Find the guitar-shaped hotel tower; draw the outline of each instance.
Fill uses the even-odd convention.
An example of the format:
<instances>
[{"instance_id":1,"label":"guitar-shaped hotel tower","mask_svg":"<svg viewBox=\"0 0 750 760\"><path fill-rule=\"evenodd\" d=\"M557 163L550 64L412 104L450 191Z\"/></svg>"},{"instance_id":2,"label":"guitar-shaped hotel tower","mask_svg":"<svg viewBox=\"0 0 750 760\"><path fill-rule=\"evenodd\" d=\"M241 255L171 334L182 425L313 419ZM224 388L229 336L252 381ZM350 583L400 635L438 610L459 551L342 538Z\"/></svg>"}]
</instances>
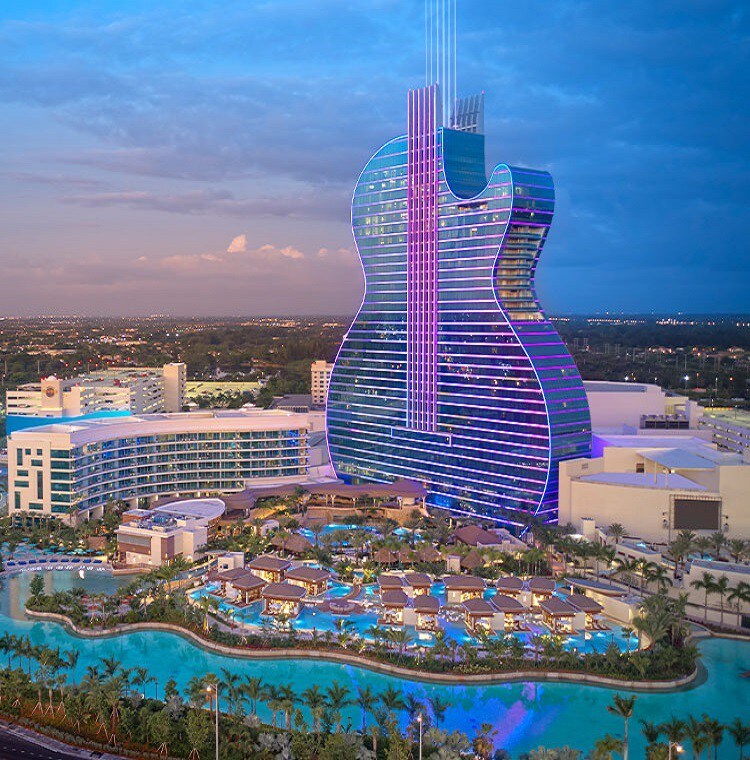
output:
<instances>
[{"instance_id":1,"label":"guitar-shaped hotel tower","mask_svg":"<svg viewBox=\"0 0 750 760\"><path fill-rule=\"evenodd\" d=\"M558 462L590 454L590 417L584 388L574 361L536 299L534 271L552 220L555 188L548 172L497 165L487 180L483 128L483 95L455 99L455 0L434 0L426 15L428 30L427 74L429 85L408 93L407 133L386 143L369 161L357 182L352 205L352 226L366 281L364 301L343 342L331 376L327 406L328 444L337 475L345 480L362 483L412 479L426 484L429 504L459 513L480 515L519 529L534 515L547 522L557 519Z\"/></svg>"}]
</instances>

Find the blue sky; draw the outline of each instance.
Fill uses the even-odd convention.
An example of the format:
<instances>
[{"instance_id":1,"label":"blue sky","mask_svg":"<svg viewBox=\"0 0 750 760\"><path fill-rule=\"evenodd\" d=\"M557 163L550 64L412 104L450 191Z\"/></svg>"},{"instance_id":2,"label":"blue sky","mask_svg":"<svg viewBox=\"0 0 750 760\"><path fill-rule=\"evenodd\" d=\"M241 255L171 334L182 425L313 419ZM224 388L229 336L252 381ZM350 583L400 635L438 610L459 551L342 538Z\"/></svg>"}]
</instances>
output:
<instances>
[{"instance_id":1,"label":"blue sky","mask_svg":"<svg viewBox=\"0 0 750 760\"><path fill-rule=\"evenodd\" d=\"M348 223L351 191L366 160L383 142L404 131L406 90L424 83L422 0L212 0L5 1L0 6L0 314L249 314L352 313L361 302L362 278ZM538 289L547 311L749 311L750 255L747 206L750 195L750 22L746 2L648 1L458 0L459 94L485 90L488 159L552 171L558 192L555 219L539 268Z\"/></svg>"}]
</instances>

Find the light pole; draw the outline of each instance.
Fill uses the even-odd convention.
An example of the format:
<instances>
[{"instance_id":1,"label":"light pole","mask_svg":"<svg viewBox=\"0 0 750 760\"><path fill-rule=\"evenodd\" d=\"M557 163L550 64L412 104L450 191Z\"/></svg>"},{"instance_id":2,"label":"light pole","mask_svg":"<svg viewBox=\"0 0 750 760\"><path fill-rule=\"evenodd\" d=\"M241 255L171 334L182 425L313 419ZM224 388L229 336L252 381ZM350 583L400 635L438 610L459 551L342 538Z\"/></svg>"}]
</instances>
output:
<instances>
[{"instance_id":1,"label":"light pole","mask_svg":"<svg viewBox=\"0 0 750 760\"><path fill-rule=\"evenodd\" d=\"M669 760L672 760L673 756L673 748L678 755L684 752L684 748L679 742L675 742L669 741L669 749L668 756Z\"/></svg>"},{"instance_id":2,"label":"light pole","mask_svg":"<svg viewBox=\"0 0 750 760\"><path fill-rule=\"evenodd\" d=\"M215 693L215 760L219 760L219 684L207 685L207 692L209 695L209 708L210 706L211 693Z\"/></svg>"},{"instance_id":3,"label":"light pole","mask_svg":"<svg viewBox=\"0 0 750 760\"><path fill-rule=\"evenodd\" d=\"M422 760L422 740L423 720L423 716L420 712L417 717L417 721L419 725L419 754L418 756L419 760Z\"/></svg>"}]
</instances>

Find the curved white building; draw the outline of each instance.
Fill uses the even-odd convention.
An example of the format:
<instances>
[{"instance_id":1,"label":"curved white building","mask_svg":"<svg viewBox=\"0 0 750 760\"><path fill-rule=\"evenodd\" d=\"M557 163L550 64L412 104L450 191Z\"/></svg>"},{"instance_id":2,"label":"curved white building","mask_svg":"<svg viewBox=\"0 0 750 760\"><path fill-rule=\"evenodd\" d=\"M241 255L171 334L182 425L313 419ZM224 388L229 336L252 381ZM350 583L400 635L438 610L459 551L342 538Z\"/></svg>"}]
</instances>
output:
<instances>
[{"instance_id":1,"label":"curved white building","mask_svg":"<svg viewBox=\"0 0 750 760\"><path fill-rule=\"evenodd\" d=\"M53 424L15 432L8 438L9 513L14 516L97 516L107 501L122 500L139 507L160 495L201 496L243 489L248 481L263 479L297 480L309 472L308 415L273 410L244 409L139 416Z\"/></svg>"}]
</instances>

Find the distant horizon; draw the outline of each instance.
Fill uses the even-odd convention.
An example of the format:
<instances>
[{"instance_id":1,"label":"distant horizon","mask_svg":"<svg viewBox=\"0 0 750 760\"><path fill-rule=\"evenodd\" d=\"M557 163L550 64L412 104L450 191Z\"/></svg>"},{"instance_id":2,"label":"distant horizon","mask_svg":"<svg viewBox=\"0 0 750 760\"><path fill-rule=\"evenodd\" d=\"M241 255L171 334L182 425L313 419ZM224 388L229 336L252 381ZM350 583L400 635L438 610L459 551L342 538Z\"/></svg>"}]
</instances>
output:
<instances>
[{"instance_id":1,"label":"distant horizon","mask_svg":"<svg viewBox=\"0 0 750 760\"><path fill-rule=\"evenodd\" d=\"M332 313L295 313L221 314L198 314L192 315L176 314L85 314L84 313L58 313L18 315L10 314L0 315L0 320L66 319L109 320L147 320L151 319L198 320L286 319L319 319L352 320L356 314ZM576 312L569 311L547 312L547 316L552 320L567 317L658 317L746 318L750 318L750 311L708 311L704 312L696 311L597 311L593 310Z\"/></svg>"}]
</instances>

